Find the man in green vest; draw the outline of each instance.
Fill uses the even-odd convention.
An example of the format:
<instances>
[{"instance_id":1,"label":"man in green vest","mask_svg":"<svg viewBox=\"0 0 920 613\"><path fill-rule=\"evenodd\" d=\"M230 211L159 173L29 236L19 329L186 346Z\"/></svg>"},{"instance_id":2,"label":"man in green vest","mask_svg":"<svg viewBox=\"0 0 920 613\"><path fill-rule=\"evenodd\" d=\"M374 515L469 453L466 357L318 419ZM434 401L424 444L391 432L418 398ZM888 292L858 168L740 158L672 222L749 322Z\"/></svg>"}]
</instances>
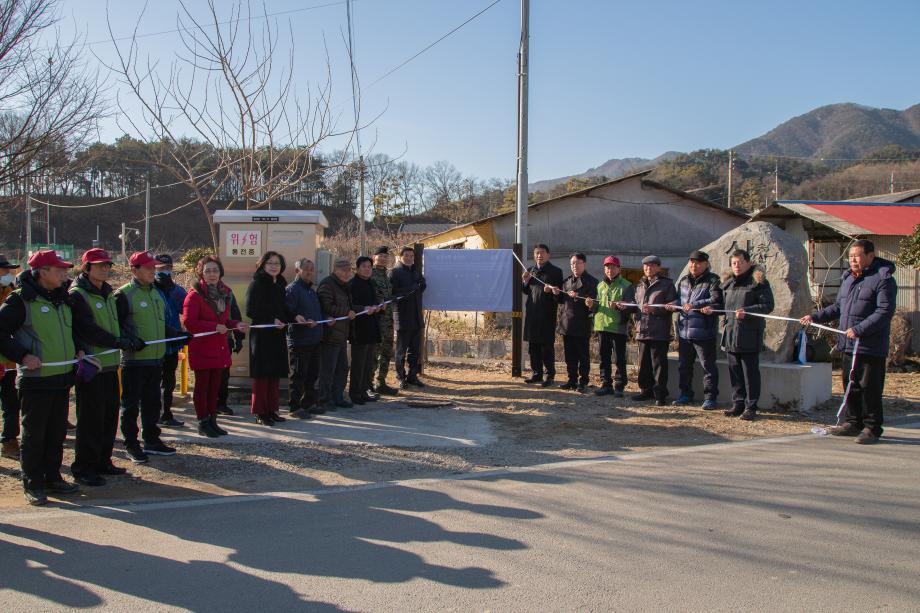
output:
<instances>
[{"instance_id":1,"label":"man in green vest","mask_svg":"<svg viewBox=\"0 0 920 613\"><path fill-rule=\"evenodd\" d=\"M148 252L135 252L128 260L134 280L115 291L120 330L139 341L132 348L122 353L122 400L121 429L127 456L136 464L147 463L149 455L171 456L176 454L176 449L164 444L160 438L161 431L157 424L161 410L160 386L163 360L166 353L166 343L150 342L180 336L187 340L191 335L166 325L166 305L162 294L154 285L157 260ZM137 422L139 413L144 446L139 443Z\"/></svg>"},{"instance_id":2,"label":"man in green vest","mask_svg":"<svg viewBox=\"0 0 920 613\"><path fill-rule=\"evenodd\" d=\"M70 289L70 302L77 333L99 365L99 372L87 380L78 377L75 387L77 422L74 460L70 469L78 484L90 486L100 486L106 484L103 475L123 475L126 470L113 464L112 453L118 424L119 402L118 368L120 361L119 349L130 350L139 345L136 340L121 334L114 290L107 282L112 268L112 261L105 249L93 248L82 255L82 271Z\"/></svg>"},{"instance_id":3,"label":"man in green vest","mask_svg":"<svg viewBox=\"0 0 920 613\"><path fill-rule=\"evenodd\" d=\"M608 256L604 261L605 276L597 286L597 300L587 299L586 304L594 314L594 330L598 333L600 344L600 365L601 387L594 392L600 396L612 394L616 397L622 397L627 382L626 359L627 324L628 316L624 313L625 307L617 307L617 303L629 303L634 301L634 288L621 274L620 260L614 256ZM612 377L612 364L611 355L615 351L616 376Z\"/></svg>"},{"instance_id":4,"label":"man in green vest","mask_svg":"<svg viewBox=\"0 0 920 613\"><path fill-rule=\"evenodd\" d=\"M74 360L83 358L80 341L75 337L71 310L65 285L68 269L74 265L60 259L54 250L41 250L32 255L28 262L30 269L19 274L19 286L0 307L0 353L20 365L16 382L21 403L22 435L20 458L25 497L30 505L44 505L47 501L46 493L71 494L79 490L77 484L65 482L60 473L69 407L69 391L74 382Z\"/></svg>"}]
</instances>

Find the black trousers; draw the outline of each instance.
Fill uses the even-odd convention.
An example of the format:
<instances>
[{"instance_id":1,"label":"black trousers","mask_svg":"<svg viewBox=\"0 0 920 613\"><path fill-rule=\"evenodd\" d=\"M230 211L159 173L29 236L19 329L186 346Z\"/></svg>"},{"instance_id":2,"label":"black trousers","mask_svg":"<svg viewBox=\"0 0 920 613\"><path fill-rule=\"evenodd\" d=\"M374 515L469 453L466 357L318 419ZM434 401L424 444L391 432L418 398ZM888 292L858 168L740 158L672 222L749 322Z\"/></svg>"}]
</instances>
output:
<instances>
[{"instance_id":1,"label":"black trousers","mask_svg":"<svg viewBox=\"0 0 920 613\"><path fill-rule=\"evenodd\" d=\"M622 334L601 331L599 333L600 375L602 387L613 387L619 391L624 390L627 382L626 335ZM616 375L612 373L612 362L616 367ZM611 359L616 358L614 363Z\"/></svg>"},{"instance_id":2,"label":"black trousers","mask_svg":"<svg viewBox=\"0 0 920 613\"><path fill-rule=\"evenodd\" d=\"M178 354L164 356L162 363L161 389L162 395L162 420L172 419L173 415L171 409L173 402L173 394L176 387L176 371L179 360Z\"/></svg>"},{"instance_id":3,"label":"black trousers","mask_svg":"<svg viewBox=\"0 0 920 613\"><path fill-rule=\"evenodd\" d=\"M735 353L726 351L729 372L733 393L733 406L737 409L742 408L756 410L761 390L761 380L759 368L759 353L755 352Z\"/></svg>"},{"instance_id":4,"label":"black trousers","mask_svg":"<svg viewBox=\"0 0 920 613\"><path fill-rule=\"evenodd\" d=\"M554 342L543 343L533 342L528 342L528 349L531 369L534 376L542 377L545 373L546 378L551 379L555 378L555 347Z\"/></svg>"},{"instance_id":5,"label":"black trousers","mask_svg":"<svg viewBox=\"0 0 920 613\"><path fill-rule=\"evenodd\" d=\"M111 458L118 426L119 406L118 374L116 370L98 373L89 383L77 382L75 387L77 423L75 445L75 458L70 470L74 476L94 474L111 463Z\"/></svg>"},{"instance_id":6,"label":"black trousers","mask_svg":"<svg viewBox=\"0 0 920 613\"><path fill-rule=\"evenodd\" d=\"M657 400L664 400L668 395L667 385L668 381L668 365L667 354L669 341L650 341L638 340L638 356L639 362L638 383L641 391L647 394L652 393Z\"/></svg>"},{"instance_id":7,"label":"black trousers","mask_svg":"<svg viewBox=\"0 0 920 613\"><path fill-rule=\"evenodd\" d=\"M881 436L883 429L883 407L882 402L886 368L886 358L882 356L875 356L857 355L856 364L853 374L853 381L847 399L844 415L844 421L861 429L868 428L877 436ZM852 354L845 354L842 375L844 390L849 379L851 366L853 358Z\"/></svg>"},{"instance_id":8,"label":"black trousers","mask_svg":"<svg viewBox=\"0 0 920 613\"><path fill-rule=\"evenodd\" d=\"M320 361L320 342L312 345L294 346L289 346L288 356L289 362L289 410L293 412L302 409L308 409L316 404L317 396L316 384L319 375Z\"/></svg>"},{"instance_id":9,"label":"black trousers","mask_svg":"<svg viewBox=\"0 0 920 613\"><path fill-rule=\"evenodd\" d=\"M69 409L69 400L70 388L45 390L41 389L26 389L18 391L22 413L21 466L24 489L42 489L46 483L61 479L60 470L63 457L63 445L66 435L66 428Z\"/></svg>"},{"instance_id":10,"label":"black trousers","mask_svg":"<svg viewBox=\"0 0 920 613\"><path fill-rule=\"evenodd\" d=\"M582 386L586 386L588 383L590 351L589 353L590 340L589 336L579 336L563 335L564 356L566 364L568 383L577 383Z\"/></svg>"},{"instance_id":11,"label":"black trousers","mask_svg":"<svg viewBox=\"0 0 920 613\"><path fill-rule=\"evenodd\" d=\"M161 365L125 365L122 370L122 397L121 430L125 446L132 446L138 443L138 428L137 421L140 414L143 440L148 443L159 442L161 431L157 424L160 415L161 405L160 387L162 374Z\"/></svg>"},{"instance_id":12,"label":"black trousers","mask_svg":"<svg viewBox=\"0 0 920 613\"><path fill-rule=\"evenodd\" d=\"M347 355L347 346L344 344L320 343L320 357L318 403L323 404L332 403L344 399L344 391L349 369Z\"/></svg>"},{"instance_id":13,"label":"black trousers","mask_svg":"<svg viewBox=\"0 0 920 613\"><path fill-rule=\"evenodd\" d=\"M420 362L421 330L398 330L396 333L396 340L395 369L397 377L400 381L407 379L412 379L417 377L420 371ZM408 362L408 374L406 371L406 362Z\"/></svg>"},{"instance_id":14,"label":"black trousers","mask_svg":"<svg viewBox=\"0 0 920 613\"><path fill-rule=\"evenodd\" d=\"M0 407L2 407L2 435L0 435L0 442L5 442L14 440L18 438L20 433L20 400L15 386L16 370L7 370L0 383Z\"/></svg>"},{"instance_id":15,"label":"black trousers","mask_svg":"<svg viewBox=\"0 0 920 613\"><path fill-rule=\"evenodd\" d=\"M716 360L716 340L712 339L700 341L694 341L680 338L679 343L679 387L682 395L687 395L691 400L694 396L692 384L693 380L694 362L698 359L703 369L704 399L715 401L718 395L718 384L719 378Z\"/></svg>"},{"instance_id":16,"label":"black trousers","mask_svg":"<svg viewBox=\"0 0 920 613\"><path fill-rule=\"evenodd\" d=\"M228 407L229 389L230 367L223 369L221 376L220 385L218 393L218 400L217 407Z\"/></svg>"},{"instance_id":17,"label":"black trousers","mask_svg":"<svg viewBox=\"0 0 920 613\"><path fill-rule=\"evenodd\" d=\"M353 398L360 397L366 394L371 384L375 365L375 361L377 346L376 342L367 344L352 344L351 349L351 365L350 374L349 395Z\"/></svg>"}]
</instances>

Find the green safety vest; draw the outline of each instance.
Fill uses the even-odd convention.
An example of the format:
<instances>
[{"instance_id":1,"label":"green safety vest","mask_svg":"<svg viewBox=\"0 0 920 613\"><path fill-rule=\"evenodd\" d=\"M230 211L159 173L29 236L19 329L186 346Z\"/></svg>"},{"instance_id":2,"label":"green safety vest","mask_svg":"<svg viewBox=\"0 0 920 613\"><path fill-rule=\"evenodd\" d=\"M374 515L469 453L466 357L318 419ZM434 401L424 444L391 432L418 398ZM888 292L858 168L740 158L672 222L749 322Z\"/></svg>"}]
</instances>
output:
<instances>
[{"instance_id":1,"label":"green safety vest","mask_svg":"<svg viewBox=\"0 0 920 613\"><path fill-rule=\"evenodd\" d=\"M602 332L625 333L625 325L624 314L616 308L605 306L609 302L615 302L622 301L624 292L632 285L620 275L615 281L609 283L604 279L599 281L597 285L597 297L598 303L597 310L594 316L594 331Z\"/></svg>"},{"instance_id":2,"label":"green safety vest","mask_svg":"<svg viewBox=\"0 0 920 613\"><path fill-rule=\"evenodd\" d=\"M25 321L13 336L17 342L27 349L29 353L38 357L43 363L42 367L36 370L21 370L20 375L24 377L50 377L64 375L73 371L75 365L45 366L44 364L73 360L77 354L72 334L72 313L70 307L65 304L57 306L42 296L38 296L34 301L23 300L25 307ZM14 291L22 298L21 290Z\"/></svg>"},{"instance_id":3,"label":"green safety vest","mask_svg":"<svg viewBox=\"0 0 920 613\"><path fill-rule=\"evenodd\" d=\"M143 288L137 282L131 282L118 289L116 293L124 295L127 300L131 316L138 336L145 341L151 341L166 338L165 319L165 304L162 295L153 284ZM125 361L161 361L165 355L166 343L157 343L146 347L138 352L124 352Z\"/></svg>"},{"instance_id":4,"label":"green safety vest","mask_svg":"<svg viewBox=\"0 0 920 613\"><path fill-rule=\"evenodd\" d=\"M102 329L116 337L121 336L117 310L116 297L113 291L105 298L97 294L93 294L82 288L75 285L70 289L70 293L80 293L92 313L95 323ZM120 353L116 351L97 357L104 370L114 370L120 363ZM93 354L98 354L109 350L109 348L92 345L89 352Z\"/></svg>"}]
</instances>

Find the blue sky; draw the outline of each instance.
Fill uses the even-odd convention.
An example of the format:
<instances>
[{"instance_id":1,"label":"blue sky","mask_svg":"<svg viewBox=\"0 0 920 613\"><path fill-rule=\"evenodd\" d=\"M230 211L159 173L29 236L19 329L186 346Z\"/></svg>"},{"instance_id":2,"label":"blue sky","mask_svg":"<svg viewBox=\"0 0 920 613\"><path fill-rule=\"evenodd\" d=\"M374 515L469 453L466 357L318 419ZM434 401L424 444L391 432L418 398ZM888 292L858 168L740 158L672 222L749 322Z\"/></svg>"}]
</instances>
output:
<instances>
[{"instance_id":1,"label":"blue sky","mask_svg":"<svg viewBox=\"0 0 920 613\"><path fill-rule=\"evenodd\" d=\"M781 122L827 103L850 102L901 110L920 102L915 26L920 22L920 3L915 0L758 2L701 0L635 2L572 0L531 0L530 181L578 173L614 157L653 157L667 150L687 151L707 147L727 148L764 133ZM389 77L362 91L363 117L381 115L361 138L377 152L400 155L421 165L447 159L464 173L482 178L514 176L516 147L516 57L519 27L519 0L502 0L484 14ZM492 0L355 0L356 63L362 82L367 85L488 5ZM343 41L346 7L334 0L264 0L269 13L329 5L273 17L285 40L289 23L294 35L294 72L300 86L323 78L325 67L323 41L328 46L340 129L350 126L350 90L346 49ZM108 40L104 4L98 0L63 0L60 28L64 36L76 30L89 42ZM145 33L175 29L178 4L173 0L151 2L138 32ZM144 4L133 0L110 2L109 10L115 34L129 34ZM142 38L140 51L167 64L178 42L176 33ZM110 142L121 133L114 121L105 123L101 138ZM111 42L90 47L104 61L112 60ZM231 3L220 3L218 10L229 16ZM194 0L195 11L205 3Z\"/></svg>"}]
</instances>

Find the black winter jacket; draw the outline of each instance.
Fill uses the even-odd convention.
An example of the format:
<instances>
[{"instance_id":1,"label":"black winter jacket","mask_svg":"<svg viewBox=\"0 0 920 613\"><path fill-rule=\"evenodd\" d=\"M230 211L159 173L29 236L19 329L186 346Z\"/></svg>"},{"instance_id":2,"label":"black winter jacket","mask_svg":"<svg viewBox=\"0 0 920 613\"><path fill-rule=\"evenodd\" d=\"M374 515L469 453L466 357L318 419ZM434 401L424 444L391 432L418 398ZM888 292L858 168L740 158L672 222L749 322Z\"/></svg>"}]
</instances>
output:
<instances>
[{"instance_id":1,"label":"black winter jacket","mask_svg":"<svg viewBox=\"0 0 920 613\"><path fill-rule=\"evenodd\" d=\"M522 283L522 291L526 295L525 304L524 340L536 343L554 343L559 303L554 295L544 291L544 283L561 289L563 282L563 275L561 269L547 261L541 269L534 267L530 269L531 277L527 283Z\"/></svg>"},{"instance_id":2,"label":"black winter jacket","mask_svg":"<svg viewBox=\"0 0 920 613\"><path fill-rule=\"evenodd\" d=\"M723 296L719 277L710 270L697 278L693 278L689 273L681 278L677 285L677 289L679 300L678 305L682 307L686 304L690 304L691 308L696 309L709 306L715 309L722 309ZM717 314L707 315L695 310L689 313L679 312L677 323L678 336L682 339L696 341L703 341L715 339L718 333L718 318Z\"/></svg>"},{"instance_id":3,"label":"black winter jacket","mask_svg":"<svg viewBox=\"0 0 920 613\"><path fill-rule=\"evenodd\" d=\"M585 271L580 277L568 276L562 284L558 299L562 306L559 325L561 334L576 337L590 337L593 330L592 310L588 309L584 300L571 298L566 292L574 290L578 296L583 297L597 298L597 290L598 280Z\"/></svg>"},{"instance_id":4,"label":"black winter jacket","mask_svg":"<svg viewBox=\"0 0 920 613\"><path fill-rule=\"evenodd\" d=\"M406 297L397 301L393 310L394 329L398 331L403 330L408 331L424 329L422 294L426 287L426 282L423 276L415 270L415 266L410 269L399 263L391 272L389 277L392 287L394 297Z\"/></svg>"},{"instance_id":5,"label":"black winter jacket","mask_svg":"<svg viewBox=\"0 0 920 613\"><path fill-rule=\"evenodd\" d=\"M671 312L664 308L653 308L650 313L641 312L641 308L633 307L631 312L636 313L636 339L642 341L670 341L672 334L673 320ZM678 298L675 286L671 279L659 275L651 282L647 277L643 277L637 285L635 293L635 301L637 305L666 304L675 304Z\"/></svg>"},{"instance_id":6,"label":"black winter jacket","mask_svg":"<svg viewBox=\"0 0 920 613\"><path fill-rule=\"evenodd\" d=\"M246 293L245 311L252 324L271 324L277 319L284 323L289 323L292 319L286 307L285 280L280 274L273 280L271 276L262 271L256 271ZM280 378L287 377L288 369L286 338L286 330L275 328L251 329L249 346L250 358L250 377L259 378Z\"/></svg>"},{"instance_id":7,"label":"black winter jacket","mask_svg":"<svg viewBox=\"0 0 920 613\"><path fill-rule=\"evenodd\" d=\"M770 314L774 308L774 299L771 288L762 271L752 267L749 271L738 277L731 276L721 285L724 296L724 308L727 312L723 324L721 344L724 351L735 353L759 353L762 349L766 319L759 317L746 317L742 320L737 319L734 312L739 309L744 309L746 313Z\"/></svg>"},{"instance_id":8,"label":"black winter jacket","mask_svg":"<svg viewBox=\"0 0 920 613\"><path fill-rule=\"evenodd\" d=\"M352 321L351 332L351 342L356 345L380 343L381 338L378 314L369 315L359 315ZM352 307L357 313L369 306L376 306L378 303L375 286L371 279L363 279L355 274L349 284Z\"/></svg>"},{"instance_id":9,"label":"black winter jacket","mask_svg":"<svg viewBox=\"0 0 920 613\"><path fill-rule=\"evenodd\" d=\"M333 273L323 279L318 286L317 291L323 314L323 319L347 316L348 312L353 310L348 284L340 281ZM352 321L345 319L337 322L332 325L323 324L323 343L345 345L350 335Z\"/></svg>"}]
</instances>

